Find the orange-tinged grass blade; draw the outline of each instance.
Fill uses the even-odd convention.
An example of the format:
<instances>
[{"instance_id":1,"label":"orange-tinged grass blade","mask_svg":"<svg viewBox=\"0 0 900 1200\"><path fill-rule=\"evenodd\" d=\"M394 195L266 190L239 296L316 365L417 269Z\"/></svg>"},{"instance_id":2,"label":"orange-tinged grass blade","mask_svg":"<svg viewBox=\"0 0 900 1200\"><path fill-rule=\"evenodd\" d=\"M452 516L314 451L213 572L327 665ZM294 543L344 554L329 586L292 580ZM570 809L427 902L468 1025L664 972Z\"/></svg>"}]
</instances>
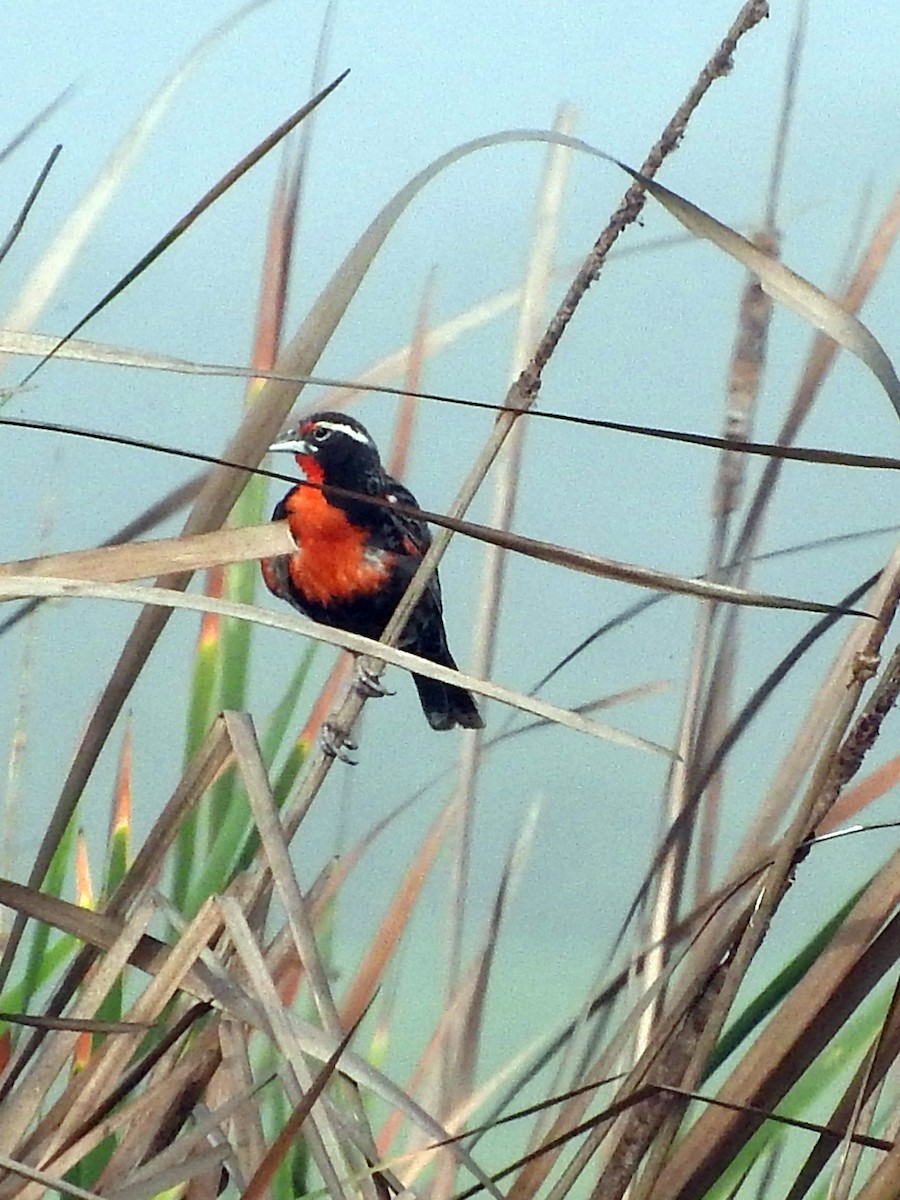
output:
<instances>
[{"instance_id":1,"label":"orange-tinged grass blade","mask_svg":"<svg viewBox=\"0 0 900 1200\"><path fill-rule=\"evenodd\" d=\"M272 975L280 1001L285 1008L292 1008L296 1001L300 986L304 976L301 959L295 948L291 947L272 964Z\"/></svg>"},{"instance_id":2,"label":"orange-tinged grass blade","mask_svg":"<svg viewBox=\"0 0 900 1200\"><path fill-rule=\"evenodd\" d=\"M402 802L364 834L352 848L341 853L338 859L325 867L310 890L309 897L312 907L312 918L315 925L322 921L346 880L378 838L400 816L407 811L419 797L415 796ZM286 929L282 929L267 953L273 964L273 975L278 986L284 974L286 995L292 998L284 1000L286 1007L293 1002L293 996L303 979L303 968L293 944L287 945Z\"/></svg>"},{"instance_id":3,"label":"orange-tinged grass blade","mask_svg":"<svg viewBox=\"0 0 900 1200\"><path fill-rule=\"evenodd\" d=\"M80 829L76 839L74 864L76 891L76 903L81 907L92 909L96 906L85 835Z\"/></svg>"},{"instance_id":4,"label":"orange-tinged grass blade","mask_svg":"<svg viewBox=\"0 0 900 1200\"><path fill-rule=\"evenodd\" d=\"M299 145L295 154L287 143L273 198L269 221L252 361L253 368L263 371L272 370L278 355L283 332L293 257L311 146L317 115L312 112L299 131ZM322 21L310 86L311 96L322 89L334 17L333 5L329 4ZM263 384L262 378L252 382L247 394L247 402L252 404Z\"/></svg>"},{"instance_id":5,"label":"orange-tinged grass blade","mask_svg":"<svg viewBox=\"0 0 900 1200\"><path fill-rule=\"evenodd\" d=\"M302 179L310 138L311 115L300 134L303 140L300 154L292 156L287 142L270 208L251 362L255 370L266 373L274 367L282 338ZM224 621L219 661L217 710L245 708L252 628L242 622ZM266 495L264 478L248 474L246 484L230 516L230 523L239 526L255 524L263 520ZM259 581L259 573L254 563L229 566L225 576L225 597L250 604L255 598ZM235 803L233 777L225 776L215 787L209 801L210 820L216 825L225 822ZM251 407L261 394L265 381L258 377L249 380L245 392L245 408ZM314 79L322 71L322 59L328 24L327 17L322 29L314 73L313 93L317 90Z\"/></svg>"},{"instance_id":6,"label":"orange-tinged grass blade","mask_svg":"<svg viewBox=\"0 0 900 1200\"><path fill-rule=\"evenodd\" d=\"M443 1046L450 1030L446 1007L440 1021L415 1065L404 1090L410 1096L418 1094L423 1082L439 1065L439 1057L443 1052ZM382 1159L386 1158L406 1119L406 1115L402 1110L394 1108L388 1115L376 1139L377 1148Z\"/></svg>"},{"instance_id":7,"label":"orange-tinged grass blade","mask_svg":"<svg viewBox=\"0 0 900 1200\"><path fill-rule=\"evenodd\" d=\"M458 1011L470 1003L473 991L476 986L481 960L479 957L469 968L459 983L455 994L444 1008L434 1031L413 1069L404 1093L411 1096L419 1092L423 1084L430 1082L439 1072L446 1042L454 1035L454 1028L458 1018ZM399 1133L407 1114L395 1107L386 1119L377 1139L377 1146L382 1157L386 1156ZM415 1173L428 1164L423 1159L417 1167L413 1161L422 1153L428 1154L432 1149L449 1143L444 1141L430 1144L426 1143L394 1160L414 1163L412 1169ZM457 1112L468 1111L467 1100Z\"/></svg>"},{"instance_id":8,"label":"orange-tinged grass blade","mask_svg":"<svg viewBox=\"0 0 900 1200\"><path fill-rule=\"evenodd\" d=\"M132 789L133 755L133 736L132 723L129 719L124 733L120 754L112 806L110 826L107 873L104 885L104 895L109 896L114 892L127 871L131 857L131 841L133 800Z\"/></svg>"},{"instance_id":9,"label":"orange-tinged grass blade","mask_svg":"<svg viewBox=\"0 0 900 1200\"><path fill-rule=\"evenodd\" d=\"M126 727L122 743L116 779L113 808L111 816L110 836L113 840L120 838L129 839L132 825L132 808L133 734L132 723L129 721Z\"/></svg>"},{"instance_id":10,"label":"orange-tinged grass blade","mask_svg":"<svg viewBox=\"0 0 900 1200\"><path fill-rule=\"evenodd\" d=\"M219 647L221 635L221 619L218 614L206 613L202 617L198 636L197 653L205 657L215 654ZM209 569L207 573L205 590L206 594L218 598L223 597L224 581L224 567L220 564Z\"/></svg>"},{"instance_id":11,"label":"orange-tinged grass blade","mask_svg":"<svg viewBox=\"0 0 900 1200\"><path fill-rule=\"evenodd\" d=\"M219 664L219 653L221 641L221 617L218 613L206 612L201 615L197 642L194 653L193 670L186 726L185 762L189 761L201 743L217 710L215 706L216 680ZM205 594L214 598L222 598L224 593L224 566L220 564L207 569L204 590ZM188 869L190 858L183 865Z\"/></svg>"},{"instance_id":12,"label":"orange-tinged grass blade","mask_svg":"<svg viewBox=\"0 0 900 1200\"><path fill-rule=\"evenodd\" d=\"M339 692L348 682L353 669L353 656L344 653L337 660L319 694L305 724L298 737L297 749L305 756L313 744Z\"/></svg>"},{"instance_id":13,"label":"orange-tinged grass blade","mask_svg":"<svg viewBox=\"0 0 900 1200\"><path fill-rule=\"evenodd\" d=\"M92 909L96 906L86 841L83 831L79 831L76 840L74 863L76 891L76 902L80 908ZM74 1051L72 1069L77 1072L86 1066L91 1054L92 1042L91 1033L82 1033L77 1040Z\"/></svg>"},{"instance_id":14,"label":"orange-tinged grass blade","mask_svg":"<svg viewBox=\"0 0 900 1200\"><path fill-rule=\"evenodd\" d=\"M451 806L446 806L430 829L410 864L382 922L373 938L371 946L348 989L341 1007L341 1021L344 1026L355 1024L371 1003L381 983L384 973L402 938L453 817Z\"/></svg>"},{"instance_id":15,"label":"orange-tinged grass blade","mask_svg":"<svg viewBox=\"0 0 900 1200\"><path fill-rule=\"evenodd\" d=\"M407 471L419 399L416 394L419 390L424 365L427 357L426 344L430 323L430 313L435 274L433 267L428 275L423 289L412 339L410 343L404 383L408 391L400 400L391 448L386 459L388 473L394 478L403 479Z\"/></svg>"},{"instance_id":16,"label":"orange-tinged grass blade","mask_svg":"<svg viewBox=\"0 0 900 1200\"><path fill-rule=\"evenodd\" d=\"M255 370L270 371L276 361L283 328L300 185L300 180L296 165L291 169L283 162L271 206L263 265L251 365ZM253 402L264 384L262 379L257 378L249 381L246 397L248 405Z\"/></svg>"},{"instance_id":17,"label":"orange-tinged grass blade","mask_svg":"<svg viewBox=\"0 0 900 1200\"><path fill-rule=\"evenodd\" d=\"M275 797L280 802L288 795L339 693L348 681L353 670L353 656L344 652L338 658L331 670L295 743L288 754L273 786Z\"/></svg>"},{"instance_id":18,"label":"orange-tinged grass blade","mask_svg":"<svg viewBox=\"0 0 900 1200\"><path fill-rule=\"evenodd\" d=\"M475 1099L472 1087L489 983L501 927L510 891L534 831L537 809L532 809L506 859L480 951L453 993L449 995L437 1029L416 1068L409 1090L413 1090L424 1076L430 1060L436 1060L443 1100L452 1094L457 1101L443 1122L451 1135L460 1128L468 1113L472 1111ZM414 1156L404 1176L405 1186L411 1186L420 1171L428 1166L432 1147L425 1146L417 1162ZM389 1146L399 1130L401 1113L393 1112L380 1133L381 1148ZM453 1071L458 1073L459 1086L454 1086ZM451 1048L457 1059L450 1059L447 1049Z\"/></svg>"},{"instance_id":19,"label":"orange-tinged grass blade","mask_svg":"<svg viewBox=\"0 0 900 1200\"><path fill-rule=\"evenodd\" d=\"M880 798L900 783L900 755L894 757L871 773L853 787L846 790L842 793L816 831L817 835L828 833L856 815L871 803Z\"/></svg>"}]
</instances>

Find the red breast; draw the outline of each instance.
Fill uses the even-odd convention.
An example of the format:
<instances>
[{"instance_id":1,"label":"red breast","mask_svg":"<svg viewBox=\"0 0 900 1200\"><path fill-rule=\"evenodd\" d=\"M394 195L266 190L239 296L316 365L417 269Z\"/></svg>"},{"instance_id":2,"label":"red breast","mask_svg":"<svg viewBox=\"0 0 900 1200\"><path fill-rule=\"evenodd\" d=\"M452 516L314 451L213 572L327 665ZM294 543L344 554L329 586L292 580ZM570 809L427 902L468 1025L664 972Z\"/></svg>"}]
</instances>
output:
<instances>
[{"instance_id":1,"label":"red breast","mask_svg":"<svg viewBox=\"0 0 900 1200\"><path fill-rule=\"evenodd\" d=\"M291 557L289 569L293 584L308 600L325 605L378 591L389 575L393 556L387 552L375 553L368 545L368 532L351 523L342 509L330 503L317 488L300 486L290 493L285 502L290 530L299 550ZM313 476L322 474L317 464L302 462L303 469L312 482L321 482Z\"/></svg>"}]
</instances>

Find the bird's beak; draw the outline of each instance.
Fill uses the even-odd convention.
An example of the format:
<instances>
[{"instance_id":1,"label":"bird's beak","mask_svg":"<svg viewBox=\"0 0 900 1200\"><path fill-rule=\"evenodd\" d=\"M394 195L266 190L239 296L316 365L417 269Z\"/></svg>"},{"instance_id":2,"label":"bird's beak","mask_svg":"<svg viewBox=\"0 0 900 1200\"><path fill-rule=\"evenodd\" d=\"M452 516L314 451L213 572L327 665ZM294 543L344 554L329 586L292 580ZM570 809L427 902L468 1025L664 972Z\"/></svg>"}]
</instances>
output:
<instances>
[{"instance_id":1,"label":"bird's beak","mask_svg":"<svg viewBox=\"0 0 900 1200\"><path fill-rule=\"evenodd\" d=\"M310 453L310 449L308 444L304 439L297 437L287 437L269 446L269 453L289 453L295 455L306 455Z\"/></svg>"}]
</instances>

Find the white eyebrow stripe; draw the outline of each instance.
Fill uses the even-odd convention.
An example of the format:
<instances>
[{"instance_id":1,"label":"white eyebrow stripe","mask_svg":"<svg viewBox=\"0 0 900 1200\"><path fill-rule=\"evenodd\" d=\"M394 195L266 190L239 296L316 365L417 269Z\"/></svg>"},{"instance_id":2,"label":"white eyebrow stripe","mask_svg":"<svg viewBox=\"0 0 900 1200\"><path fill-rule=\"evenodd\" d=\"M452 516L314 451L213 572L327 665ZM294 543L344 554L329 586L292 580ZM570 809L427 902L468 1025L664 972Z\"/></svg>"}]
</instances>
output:
<instances>
[{"instance_id":1,"label":"white eyebrow stripe","mask_svg":"<svg viewBox=\"0 0 900 1200\"><path fill-rule=\"evenodd\" d=\"M374 444L368 435L348 424L321 420L316 422L309 428L325 428L337 432L341 432L362 444L369 446L373 446Z\"/></svg>"}]
</instances>

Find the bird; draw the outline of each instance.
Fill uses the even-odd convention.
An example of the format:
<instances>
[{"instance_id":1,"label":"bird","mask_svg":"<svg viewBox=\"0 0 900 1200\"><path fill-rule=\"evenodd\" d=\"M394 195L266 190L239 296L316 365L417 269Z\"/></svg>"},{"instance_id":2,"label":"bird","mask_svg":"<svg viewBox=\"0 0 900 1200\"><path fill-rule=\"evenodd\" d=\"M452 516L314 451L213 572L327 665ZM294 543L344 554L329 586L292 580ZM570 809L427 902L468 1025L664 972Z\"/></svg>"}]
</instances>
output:
<instances>
[{"instance_id":1,"label":"bird","mask_svg":"<svg viewBox=\"0 0 900 1200\"><path fill-rule=\"evenodd\" d=\"M432 541L425 522L394 510L328 490L332 487L418 509L419 505L410 491L385 471L374 439L359 421L344 413L324 411L306 417L297 428L269 447L270 453L290 453L312 487L299 482L275 505L272 521L286 520L298 549L290 554L261 560L264 583L273 594L316 622L378 640ZM446 641L439 576L434 572L398 640L398 646L442 666L458 669ZM470 691L412 672L421 706L431 728L442 731L455 728L480 729L485 725Z\"/></svg>"}]
</instances>

